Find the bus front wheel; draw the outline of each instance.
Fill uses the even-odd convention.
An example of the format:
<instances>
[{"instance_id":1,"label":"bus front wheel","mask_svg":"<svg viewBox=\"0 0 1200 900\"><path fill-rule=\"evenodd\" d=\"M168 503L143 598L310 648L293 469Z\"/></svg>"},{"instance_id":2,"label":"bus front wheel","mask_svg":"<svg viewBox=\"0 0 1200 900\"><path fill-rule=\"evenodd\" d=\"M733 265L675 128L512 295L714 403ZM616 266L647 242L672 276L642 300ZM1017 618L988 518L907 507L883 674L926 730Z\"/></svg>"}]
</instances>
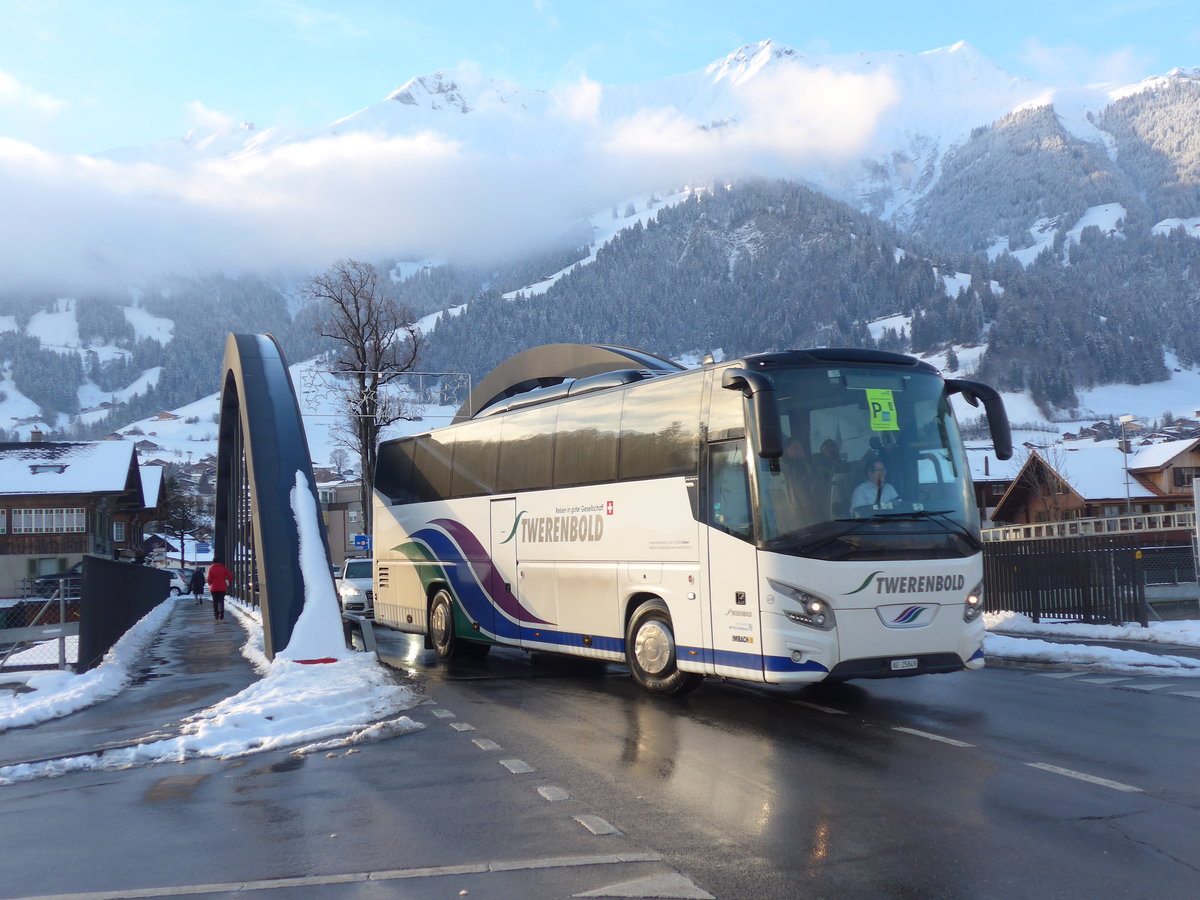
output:
<instances>
[{"instance_id":1,"label":"bus front wheel","mask_svg":"<svg viewBox=\"0 0 1200 900\"><path fill-rule=\"evenodd\" d=\"M641 604L631 616L626 631L626 658L633 678L638 685L652 693L674 696L685 694L698 687L702 680L700 674L681 672L677 666L677 651L669 612L662 600L650 600Z\"/></svg>"}]
</instances>

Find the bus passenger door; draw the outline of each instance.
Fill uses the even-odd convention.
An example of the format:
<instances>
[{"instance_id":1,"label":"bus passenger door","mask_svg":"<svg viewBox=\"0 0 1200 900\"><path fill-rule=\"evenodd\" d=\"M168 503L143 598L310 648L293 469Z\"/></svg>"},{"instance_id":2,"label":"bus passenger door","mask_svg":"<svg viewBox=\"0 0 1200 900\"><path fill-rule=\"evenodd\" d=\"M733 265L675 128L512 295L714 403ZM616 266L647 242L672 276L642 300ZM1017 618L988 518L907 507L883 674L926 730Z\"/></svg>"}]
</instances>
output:
<instances>
[{"instance_id":1,"label":"bus passenger door","mask_svg":"<svg viewBox=\"0 0 1200 900\"><path fill-rule=\"evenodd\" d=\"M763 681L763 668L758 597L757 551L753 543L753 528L744 440L709 444L706 524L708 569L707 576L707 600L711 626L712 658L716 674Z\"/></svg>"},{"instance_id":2,"label":"bus passenger door","mask_svg":"<svg viewBox=\"0 0 1200 900\"><path fill-rule=\"evenodd\" d=\"M493 584L488 585L494 616L494 622L487 622L485 628L494 629L493 633L506 642L518 643L519 633L516 621L516 604L513 598L517 595L517 554L516 499L510 498L490 501L490 558L494 567ZM511 616L504 615L507 610Z\"/></svg>"}]
</instances>

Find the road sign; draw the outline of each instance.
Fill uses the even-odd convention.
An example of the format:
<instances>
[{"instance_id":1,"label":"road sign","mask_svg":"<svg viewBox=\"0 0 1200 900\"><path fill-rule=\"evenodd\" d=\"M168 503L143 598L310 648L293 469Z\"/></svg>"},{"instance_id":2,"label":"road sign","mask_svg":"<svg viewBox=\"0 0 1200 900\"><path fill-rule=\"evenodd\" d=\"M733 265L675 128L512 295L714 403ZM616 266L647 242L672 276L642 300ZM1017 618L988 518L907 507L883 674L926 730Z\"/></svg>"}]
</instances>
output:
<instances>
[{"instance_id":1,"label":"road sign","mask_svg":"<svg viewBox=\"0 0 1200 900\"><path fill-rule=\"evenodd\" d=\"M372 548L371 536L358 534L353 537L353 545L357 548L370 552Z\"/></svg>"},{"instance_id":2,"label":"road sign","mask_svg":"<svg viewBox=\"0 0 1200 900\"><path fill-rule=\"evenodd\" d=\"M211 544L208 542L196 542L195 547L195 553L207 553L211 551Z\"/></svg>"}]
</instances>

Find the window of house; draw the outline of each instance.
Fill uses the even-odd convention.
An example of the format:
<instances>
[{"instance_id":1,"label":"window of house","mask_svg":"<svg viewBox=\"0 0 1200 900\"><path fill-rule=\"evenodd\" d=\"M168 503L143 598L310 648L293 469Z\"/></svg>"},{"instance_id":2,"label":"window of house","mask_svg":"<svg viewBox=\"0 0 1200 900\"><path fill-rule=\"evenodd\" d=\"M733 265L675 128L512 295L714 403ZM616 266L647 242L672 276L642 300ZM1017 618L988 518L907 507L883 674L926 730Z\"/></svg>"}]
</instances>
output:
<instances>
[{"instance_id":1,"label":"window of house","mask_svg":"<svg viewBox=\"0 0 1200 900\"><path fill-rule=\"evenodd\" d=\"M113 523L113 538L114 542L125 542L125 529L126 523L121 521L117 521Z\"/></svg>"},{"instance_id":2,"label":"window of house","mask_svg":"<svg viewBox=\"0 0 1200 900\"><path fill-rule=\"evenodd\" d=\"M1177 467L1173 469L1173 482L1175 487L1179 488L1191 486L1196 476L1197 472L1200 472L1200 468L1194 467Z\"/></svg>"},{"instance_id":3,"label":"window of house","mask_svg":"<svg viewBox=\"0 0 1200 900\"><path fill-rule=\"evenodd\" d=\"M0 534L6 534L6 524L7 510L0 509Z\"/></svg>"},{"instance_id":4,"label":"window of house","mask_svg":"<svg viewBox=\"0 0 1200 900\"><path fill-rule=\"evenodd\" d=\"M87 510L82 508L26 508L12 510L12 534L45 533L82 533L87 531Z\"/></svg>"},{"instance_id":5,"label":"window of house","mask_svg":"<svg viewBox=\"0 0 1200 900\"><path fill-rule=\"evenodd\" d=\"M326 489L319 489L319 502L324 505L332 505L335 501L335 491Z\"/></svg>"},{"instance_id":6,"label":"window of house","mask_svg":"<svg viewBox=\"0 0 1200 900\"><path fill-rule=\"evenodd\" d=\"M347 510L347 521L351 524L357 524L359 521L359 510L352 508Z\"/></svg>"},{"instance_id":7,"label":"window of house","mask_svg":"<svg viewBox=\"0 0 1200 900\"><path fill-rule=\"evenodd\" d=\"M1122 507L1118 505L1105 505L1103 508L1103 516L1110 517L1118 516L1122 514Z\"/></svg>"},{"instance_id":8,"label":"window of house","mask_svg":"<svg viewBox=\"0 0 1200 900\"><path fill-rule=\"evenodd\" d=\"M1005 493L1007 486L1004 482L992 482L990 485L990 494L993 496L1001 496Z\"/></svg>"}]
</instances>

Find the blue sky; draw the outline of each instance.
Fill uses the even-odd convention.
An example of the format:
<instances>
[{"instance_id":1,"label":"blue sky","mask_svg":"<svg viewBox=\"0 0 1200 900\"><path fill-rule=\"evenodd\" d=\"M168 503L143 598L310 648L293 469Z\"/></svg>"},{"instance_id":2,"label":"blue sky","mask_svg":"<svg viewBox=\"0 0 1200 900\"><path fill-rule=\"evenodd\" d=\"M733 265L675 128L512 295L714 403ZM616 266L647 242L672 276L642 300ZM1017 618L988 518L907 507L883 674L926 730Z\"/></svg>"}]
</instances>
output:
<instances>
[{"instance_id":1,"label":"blue sky","mask_svg":"<svg viewBox=\"0 0 1200 900\"><path fill-rule=\"evenodd\" d=\"M1129 82L1179 66L1200 66L1200 5L1194 0L1068 0L989 4L933 2L844 2L689 0L606 0L586 3L549 0L445 0L441 3L370 0L210 0L201 3L164 0L0 0L0 135L58 153L86 153L184 135L208 111L265 126L296 128L319 126L384 98L390 90L414 76L465 64L536 88L555 88L585 76L601 83L647 80L701 68L746 43L770 38L803 51L837 53L888 50L919 52L965 40L1012 74L1063 84L1105 81Z\"/></svg>"}]
</instances>

